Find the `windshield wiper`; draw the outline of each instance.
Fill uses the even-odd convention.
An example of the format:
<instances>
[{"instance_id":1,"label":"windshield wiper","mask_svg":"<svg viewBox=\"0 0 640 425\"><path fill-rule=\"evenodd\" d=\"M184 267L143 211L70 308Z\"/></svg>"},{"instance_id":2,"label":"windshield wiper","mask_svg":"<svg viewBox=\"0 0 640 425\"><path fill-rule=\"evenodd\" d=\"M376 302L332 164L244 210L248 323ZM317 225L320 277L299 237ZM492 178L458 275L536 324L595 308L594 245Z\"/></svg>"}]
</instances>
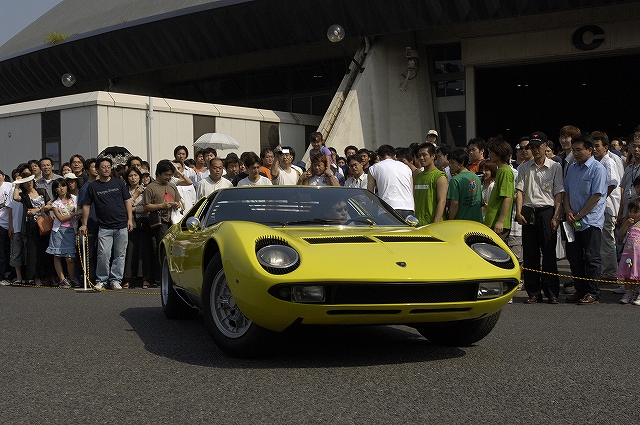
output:
<instances>
[{"instance_id":1,"label":"windshield wiper","mask_svg":"<svg viewBox=\"0 0 640 425\"><path fill-rule=\"evenodd\" d=\"M287 223L279 221L271 221L269 222L265 222L260 224L273 225L278 225L284 227L289 223Z\"/></svg>"},{"instance_id":2,"label":"windshield wiper","mask_svg":"<svg viewBox=\"0 0 640 425\"><path fill-rule=\"evenodd\" d=\"M287 225L294 225L315 224L341 224L341 220L331 219L317 218L315 218L310 220L306 220L290 221L285 224Z\"/></svg>"},{"instance_id":3,"label":"windshield wiper","mask_svg":"<svg viewBox=\"0 0 640 425\"><path fill-rule=\"evenodd\" d=\"M371 219L367 218L363 218L361 219L349 219L348 222L360 223L372 226L373 226L377 224Z\"/></svg>"}]
</instances>

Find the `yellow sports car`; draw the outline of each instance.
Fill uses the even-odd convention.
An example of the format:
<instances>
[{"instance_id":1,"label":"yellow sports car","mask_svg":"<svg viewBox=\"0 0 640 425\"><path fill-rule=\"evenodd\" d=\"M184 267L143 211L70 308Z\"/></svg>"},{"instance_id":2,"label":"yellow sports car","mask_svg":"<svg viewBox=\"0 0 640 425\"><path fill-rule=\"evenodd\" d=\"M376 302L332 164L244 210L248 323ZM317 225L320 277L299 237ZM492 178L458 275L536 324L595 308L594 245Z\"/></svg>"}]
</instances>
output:
<instances>
[{"instance_id":1,"label":"yellow sports car","mask_svg":"<svg viewBox=\"0 0 640 425\"><path fill-rule=\"evenodd\" d=\"M164 237L160 254L162 267L161 296L163 312L170 320L185 317L202 310L205 323L216 344L228 355L243 357L260 356L274 334L297 324L366 325L405 324L413 327L435 344L468 345L485 337L496 324L502 308L511 298L519 283L520 271L516 258L495 233L480 223L454 220L417 228L412 216L405 220L374 194L364 189L308 186L259 186L222 189L201 200Z\"/></svg>"}]
</instances>

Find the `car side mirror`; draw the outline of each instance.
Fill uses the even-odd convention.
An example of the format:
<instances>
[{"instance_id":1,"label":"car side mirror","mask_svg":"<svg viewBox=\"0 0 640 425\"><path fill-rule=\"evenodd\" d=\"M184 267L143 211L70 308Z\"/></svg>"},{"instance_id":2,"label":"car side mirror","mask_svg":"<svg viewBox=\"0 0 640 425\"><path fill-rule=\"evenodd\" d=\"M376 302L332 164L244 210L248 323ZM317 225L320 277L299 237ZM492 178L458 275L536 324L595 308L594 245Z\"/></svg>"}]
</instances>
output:
<instances>
[{"instance_id":1,"label":"car side mirror","mask_svg":"<svg viewBox=\"0 0 640 425\"><path fill-rule=\"evenodd\" d=\"M200 227L200 222L198 218L192 216L192 217L187 218L186 223L185 221L186 226L189 231L196 232Z\"/></svg>"},{"instance_id":2,"label":"car side mirror","mask_svg":"<svg viewBox=\"0 0 640 425\"><path fill-rule=\"evenodd\" d=\"M416 217L412 215L408 215L405 220L407 223L413 227L417 227L419 221Z\"/></svg>"}]
</instances>

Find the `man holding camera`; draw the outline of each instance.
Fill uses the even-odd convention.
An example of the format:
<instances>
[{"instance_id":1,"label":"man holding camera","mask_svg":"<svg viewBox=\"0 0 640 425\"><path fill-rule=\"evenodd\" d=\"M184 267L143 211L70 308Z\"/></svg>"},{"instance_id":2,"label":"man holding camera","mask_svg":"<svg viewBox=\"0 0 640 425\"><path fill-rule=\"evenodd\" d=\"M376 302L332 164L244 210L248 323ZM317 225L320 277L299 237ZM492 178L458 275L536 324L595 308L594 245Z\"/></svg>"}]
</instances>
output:
<instances>
[{"instance_id":1,"label":"man holding camera","mask_svg":"<svg viewBox=\"0 0 640 425\"><path fill-rule=\"evenodd\" d=\"M275 149L275 159L271 166L271 170L272 184L277 185L296 185L301 174L297 169L292 166L292 163L295 158L295 151L290 146L285 146L280 149Z\"/></svg>"}]
</instances>

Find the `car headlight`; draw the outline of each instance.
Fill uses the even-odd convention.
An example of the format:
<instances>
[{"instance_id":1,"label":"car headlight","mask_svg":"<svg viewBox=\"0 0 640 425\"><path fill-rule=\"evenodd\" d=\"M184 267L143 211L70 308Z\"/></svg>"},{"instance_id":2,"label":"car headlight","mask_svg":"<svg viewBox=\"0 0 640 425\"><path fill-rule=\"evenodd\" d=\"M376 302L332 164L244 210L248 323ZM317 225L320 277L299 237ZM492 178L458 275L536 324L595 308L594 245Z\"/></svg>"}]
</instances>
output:
<instances>
[{"instance_id":1,"label":"car headlight","mask_svg":"<svg viewBox=\"0 0 640 425\"><path fill-rule=\"evenodd\" d=\"M511 256L504 250L497 246L482 242L471 244L471 249L484 259L492 263L505 264L511 262Z\"/></svg>"},{"instance_id":2,"label":"car headlight","mask_svg":"<svg viewBox=\"0 0 640 425\"><path fill-rule=\"evenodd\" d=\"M477 299L487 299L496 298L503 295L507 289L505 283L498 281L492 281L488 282L480 282L478 288Z\"/></svg>"},{"instance_id":3,"label":"car headlight","mask_svg":"<svg viewBox=\"0 0 640 425\"><path fill-rule=\"evenodd\" d=\"M297 265L299 261L299 254L292 248L285 245L269 245L261 248L256 252L257 258L260 263L269 273L280 274L289 272L291 268Z\"/></svg>"},{"instance_id":4,"label":"car headlight","mask_svg":"<svg viewBox=\"0 0 640 425\"><path fill-rule=\"evenodd\" d=\"M293 286L292 288L291 297L292 301L296 302L305 303L317 303L325 301L325 294L324 287L320 285L306 285L304 286Z\"/></svg>"}]
</instances>

